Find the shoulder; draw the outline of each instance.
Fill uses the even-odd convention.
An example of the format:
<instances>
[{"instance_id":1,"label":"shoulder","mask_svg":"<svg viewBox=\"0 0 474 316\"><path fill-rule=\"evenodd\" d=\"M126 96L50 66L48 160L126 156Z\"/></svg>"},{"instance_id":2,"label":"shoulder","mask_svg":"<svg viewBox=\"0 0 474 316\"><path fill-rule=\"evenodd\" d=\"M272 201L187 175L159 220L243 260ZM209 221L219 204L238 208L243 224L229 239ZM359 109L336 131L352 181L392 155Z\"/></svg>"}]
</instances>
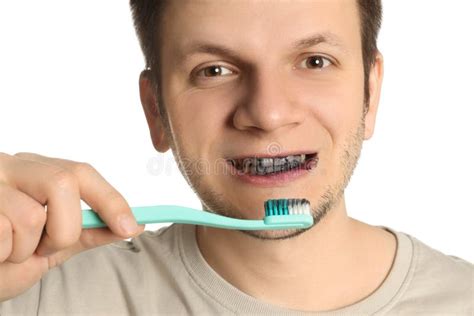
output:
<instances>
[{"instance_id":1,"label":"shoulder","mask_svg":"<svg viewBox=\"0 0 474 316\"><path fill-rule=\"evenodd\" d=\"M472 290L472 283L474 275L474 265L466 260L453 255L449 255L442 252L429 246L418 239L409 235L409 237L413 243L415 253L417 257L415 276L419 281L428 279L441 286L453 287L455 285L456 289L460 291L465 290Z\"/></svg>"},{"instance_id":2,"label":"shoulder","mask_svg":"<svg viewBox=\"0 0 474 316\"><path fill-rule=\"evenodd\" d=\"M441 313L439 312L466 314L473 312L474 282L474 265L466 260L452 255L448 255L440 251L429 246L411 235L405 234L411 239L413 246L413 253L411 270L409 276L408 285L401 301L408 305L415 304L420 312Z\"/></svg>"}]
</instances>

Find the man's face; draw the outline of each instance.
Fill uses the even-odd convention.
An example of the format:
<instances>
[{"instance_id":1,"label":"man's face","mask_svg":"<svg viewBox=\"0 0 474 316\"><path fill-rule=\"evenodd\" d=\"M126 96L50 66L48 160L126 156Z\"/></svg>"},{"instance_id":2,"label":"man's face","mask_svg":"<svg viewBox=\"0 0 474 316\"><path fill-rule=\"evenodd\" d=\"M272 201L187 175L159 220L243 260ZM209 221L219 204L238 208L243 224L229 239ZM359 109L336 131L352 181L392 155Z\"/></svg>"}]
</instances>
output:
<instances>
[{"instance_id":1,"label":"man's face","mask_svg":"<svg viewBox=\"0 0 474 316\"><path fill-rule=\"evenodd\" d=\"M363 118L363 103L364 79L357 4L355 0L268 1L233 0L229 1L183 1L172 1L164 16L163 27L161 99L168 113L170 132L167 138L182 171L190 184L199 196L205 209L228 216L249 219L262 219L264 215L264 201L273 198L307 198L311 203L316 221L340 200L358 159L363 139L369 137ZM279 156L287 152L317 152L318 158L317 166L294 180L274 185L254 185L241 180L225 160L230 158L253 155L269 154ZM302 230L256 231L246 233L262 238L279 238L297 235ZM204 52L192 49L199 45L226 47L233 55L227 55L217 50ZM319 39L306 46L301 40L315 38Z\"/></svg>"}]
</instances>

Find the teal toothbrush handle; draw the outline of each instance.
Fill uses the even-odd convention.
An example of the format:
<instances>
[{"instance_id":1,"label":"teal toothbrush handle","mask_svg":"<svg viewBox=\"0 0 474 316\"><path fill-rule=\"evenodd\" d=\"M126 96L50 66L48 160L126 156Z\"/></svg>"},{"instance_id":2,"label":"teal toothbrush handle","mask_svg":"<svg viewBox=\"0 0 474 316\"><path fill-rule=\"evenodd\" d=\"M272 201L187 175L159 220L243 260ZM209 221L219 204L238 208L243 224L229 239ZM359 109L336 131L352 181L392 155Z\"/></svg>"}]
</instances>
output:
<instances>
[{"instance_id":1,"label":"teal toothbrush handle","mask_svg":"<svg viewBox=\"0 0 474 316\"><path fill-rule=\"evenodd\" d=\"M307 226L301 223L301 215L283 215L269 216L272 218L281 220L265 222L264 220L247 220L232 218L200 210L174 205L158 205L156 206L150 206L132 207L132 212L138 224L163 223L177 223L202 225L228 229L254 230L275 229L299 228ZM82 210L82 228L95 228L107 226L92 209Z\"/></svg>"}]
</instances>

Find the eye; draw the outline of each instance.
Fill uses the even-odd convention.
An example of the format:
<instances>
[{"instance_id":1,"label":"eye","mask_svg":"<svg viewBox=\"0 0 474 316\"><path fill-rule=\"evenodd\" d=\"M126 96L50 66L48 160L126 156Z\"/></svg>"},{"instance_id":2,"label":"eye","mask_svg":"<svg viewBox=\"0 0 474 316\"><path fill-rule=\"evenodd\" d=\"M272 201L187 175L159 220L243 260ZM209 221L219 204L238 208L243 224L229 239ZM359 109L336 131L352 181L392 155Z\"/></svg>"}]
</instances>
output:
<instances>
[{"instance_id":1,"label":"eye","mask_svg":"<svg viewBox=\"0 0 474 316\"><path fill-rule=\"evenodd\" d=\"M212 77L223 76L228 75L233 73L232 71L227 68L220 65L211 65L213 66L206 67L200 70L196 73L196 76L201 77L200 73L204 74L204 77Z\"/></svg>"},{"instance_id":2,"label":"eye","mask_svg":"<svg viewBox=\"0 0 474 316\"><path fill-rule=\"evenodd\" d=\"M332 61L325 57L319 55L315 55L304 59L302 63L299 65L303 64L309 68L310 69L320 69L324 68L333 64ZM307 67L302 67L305 68Z\"/></svg>"}]
</instances>

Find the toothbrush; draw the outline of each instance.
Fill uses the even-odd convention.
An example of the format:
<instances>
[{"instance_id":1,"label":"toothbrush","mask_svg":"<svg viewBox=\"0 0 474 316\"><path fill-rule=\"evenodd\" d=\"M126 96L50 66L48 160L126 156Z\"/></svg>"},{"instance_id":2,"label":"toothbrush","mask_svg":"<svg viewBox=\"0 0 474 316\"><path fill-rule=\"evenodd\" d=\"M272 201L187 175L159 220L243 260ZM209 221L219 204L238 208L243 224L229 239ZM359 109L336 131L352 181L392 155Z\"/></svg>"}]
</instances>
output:
<instances>
[{"instance_id":1,"label":"toothbrush","mask_svg":"<svg viewBox=\"0 0 474 316\"><path fill-rule=\"evenodd\" d=\"M237 219L187 207L172 205L164 205L133 207L131 209L138 224L163 223L167 223L171 222L175 223L192 224L208 226L227 229L252 230L261 230L303 228L309 227L313 225L313 218L310 211L310 204L308 200L304 199L271 199L264 202L265 216L263 220L253 220ZM86 229L90 228L107 227L94 210L90 209L82 210L82 227Z\"/></svg>"}]
</instances>

